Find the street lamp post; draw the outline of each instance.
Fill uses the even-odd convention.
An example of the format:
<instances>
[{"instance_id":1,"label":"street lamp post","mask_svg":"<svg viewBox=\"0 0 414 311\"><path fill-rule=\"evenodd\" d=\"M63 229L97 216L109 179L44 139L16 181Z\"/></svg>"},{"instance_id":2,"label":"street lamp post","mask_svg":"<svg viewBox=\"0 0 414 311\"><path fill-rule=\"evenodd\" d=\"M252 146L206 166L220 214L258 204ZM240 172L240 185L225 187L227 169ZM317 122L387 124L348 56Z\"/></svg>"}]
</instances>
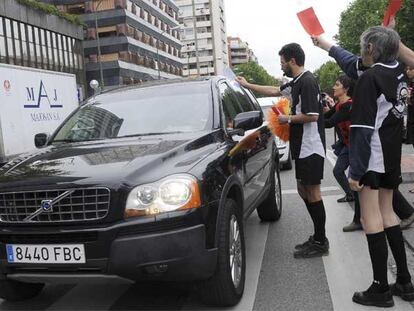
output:
<instances>
[{"instance_id":1,"label":"street lamp post","mask_svg":"<svg viewBox=\"0 0 414 311\"><path fill-rule=\"evenodd\" d=\"M98 55L98 59L100 75L100 84L103 90L104 84L103 75L103 71L101 59L101 54L100 41L98 29L97 16L98 9L101 4L103 1L104 0L100 0L97 5L94 12L95 16L95 27L97 42Z\"/></svg>"}]
</instances>

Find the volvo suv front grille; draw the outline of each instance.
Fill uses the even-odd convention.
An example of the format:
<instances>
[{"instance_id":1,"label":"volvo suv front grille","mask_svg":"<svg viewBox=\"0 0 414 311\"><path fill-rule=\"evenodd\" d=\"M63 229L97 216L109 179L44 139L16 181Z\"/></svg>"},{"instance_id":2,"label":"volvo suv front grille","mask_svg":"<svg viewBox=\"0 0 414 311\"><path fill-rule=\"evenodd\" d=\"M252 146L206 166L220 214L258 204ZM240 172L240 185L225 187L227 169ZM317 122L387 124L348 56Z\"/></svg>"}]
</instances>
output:
<instances>
[{"instance_id":1,"label":"volvo suv front grille","mask_svg":"<svg viewBox=\"0 0 414 311\"><path fill-rule=\"evenodd\" d=\"M105 218L108 213L110 202L110 190L106 188L79 188L75 189L55 190L36 191L14 192L0 193L0 221L4 223L26 223L30 222L39 223L68 222L73 222L92 221Z\"/></svg>"}]
</instances>

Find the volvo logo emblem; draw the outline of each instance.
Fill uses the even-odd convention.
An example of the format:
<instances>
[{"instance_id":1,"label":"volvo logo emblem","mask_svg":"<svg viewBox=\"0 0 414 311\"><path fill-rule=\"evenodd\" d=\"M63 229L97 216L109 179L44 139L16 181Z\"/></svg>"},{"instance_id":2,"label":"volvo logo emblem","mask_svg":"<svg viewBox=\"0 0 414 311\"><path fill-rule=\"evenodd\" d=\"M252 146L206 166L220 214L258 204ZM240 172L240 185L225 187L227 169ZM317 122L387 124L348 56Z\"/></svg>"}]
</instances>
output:
<instances>
[{"instance_id":1,"label":"volvo logo emblem","mask_svg":"<svg viewBox=\"0 0 414 311\"><path fill-rule=\"evenodd\" d=\"M53 211L53 207L52 200L42 200L41 203L41 207L43 211L47 212L51 212Z\"/></svg>"},{"instance_id":2,"label":"volvo logo emblem","mask_svg":"<svg viewBox=\"0 0 414 311\"><path fill-rule=\"evenodd\" d=\"M75 192L74 188L73 190L68 190L62 193L58 196L52 200L48 199L46 200L42 200L41 203L40 208L38 209L34 212L26 217L23 221L31 221L41 214L45 212L48 213L52 213L53 211L53 205L57 203L74 192Z\"/></svg>"}]
</instances>

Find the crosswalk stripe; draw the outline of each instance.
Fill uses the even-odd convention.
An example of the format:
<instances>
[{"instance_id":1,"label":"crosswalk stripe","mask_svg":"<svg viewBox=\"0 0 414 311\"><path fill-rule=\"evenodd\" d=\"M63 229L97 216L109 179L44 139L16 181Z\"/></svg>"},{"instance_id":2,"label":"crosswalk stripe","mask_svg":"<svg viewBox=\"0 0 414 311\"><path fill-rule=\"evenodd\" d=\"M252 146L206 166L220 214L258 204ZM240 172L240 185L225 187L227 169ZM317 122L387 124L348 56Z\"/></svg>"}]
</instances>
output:
<instances>
[{"instance_id":1,"label":"crosswalk stripe","mask_svg":"<svg viewBox=\"0 0 414 311\"><path fill-rule=\"evenodd\" d=\"M336 186L330 186L328 187L321 187L321 192L324 193L322 192L336 191L340 190L340 188ZM282 195L293 194L298 194L297 189L285 189L287 190L282 190Z\"/></svg>"},{"instance_id":2,"label":"crosswalk stripe","mask_svg":"<svg viewBox=\"0 0 414 311\"><path fill-rule=\"evenodd\" d=\"M99 311L109 310L114 303L131 285L131 283L120 281L109 280L107 281L101 281L98 283L91 283L87 282L78 285L68 292L47 309L45 309L51 311L60 310L101 310Z\"/></svg>"},{"instance_id":3,"label":"crosswalk stripe","mask_svg":"<svg viewBox=\"0 0 414 311\"><path fill-rule=\"evenodd\" d=\"M246 311L254 310L253 309L256 296L257 287L259 280L268 234L269 224L267 223L261 222L256 212L255 212L246 220L244 229L245 233L246 263L246 273L245 288L243 296L240 302L235 306L231 308L226 308L223 310ZM204 306L200 306L200 302L194 297L190 297L182 310L211 310L211 308ZM214 310L218 311L223 309L218 308L214 308Z\"/></svg>"},{"instance_id":4,"label":"crosswalk stripe","mask_svg":"<svg viewBox=\"0 0 414 311\"><path fill-rule=\"evenodd\" d=\"M354 291L365 290L371 284L372 278L372 272L365 235L362 231L344 233L341 227L352 220L353 212L348 203L344 204L338 205L336 201L340 196L335 195L333 196L324 196L323 199L327 216L326 227L327 236L330 242L330 252L329 256L323 257L323 261L333 304L335 311L350 310L372 310L372 307L366 307L353 303L351 299ZM395 306L393 309L401 311L409 310L412 311L411 305L398 298L394 298ZM394 279L389 271L388 278L390 282Z\"/></svg>"}]
</instances>

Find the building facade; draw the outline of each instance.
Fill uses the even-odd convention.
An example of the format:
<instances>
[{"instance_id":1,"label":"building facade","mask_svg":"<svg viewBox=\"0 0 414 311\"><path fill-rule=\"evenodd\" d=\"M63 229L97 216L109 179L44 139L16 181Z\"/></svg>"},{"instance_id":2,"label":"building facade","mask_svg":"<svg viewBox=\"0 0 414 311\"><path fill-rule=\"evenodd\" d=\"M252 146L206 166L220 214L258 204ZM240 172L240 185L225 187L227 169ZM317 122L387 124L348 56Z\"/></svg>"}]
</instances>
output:
<instances>
[{"instance_id":1,"label":"building facade","mask_svg":"<svg viewBox=\"0 0 414 311\"><path fill-rule=\"evenodd\" d=\"M258 62L257 58L249 47L248 43L241 40L240 38L236 37L228 37L228 44L229 58L230 66L233 67L237 65L244 64L244 63L253 62L257 63Z\"/></svg>"},{"instance_id":2,"label":"building facade","mask_svg":"<svg viewBox=\"0 0 414 311\"><path fill-rule=\"evenodd\" d=\"M228 61L228 56L226 26L224 4L223 0L175 0L180 9L180 23L182 26L182 32L181 39L184 47L181 49L183 61L183 76L214 75L218 75L222 74L224 69L229 66Z\"/></svg>"},{"instance_id":3,"label":"building facade","mask_svg":"<svg viewBox=\"0 0 414 311\"><path fill-rule=\"evenodd\" d=\"M85 89L84 61L82 48L83 32L83 27L69 22L60 17L50 15L22 4L15 0L10 0L6 1L0 1L0 63L4 63L14 65L75 74L77 82L78 88Z\"/></svg>"},{"instance_id":4,"label":"building facade","mask_svg":"<svg viewBox=\"0 0 414 311\"><path fill-rule=\"evenodd\" d=\"M145 81L157 79L176 78L182 76L182 61L180 57L181 45L178 18L178 8L172 0L99 0L95 1L75 0L42 0L57 5L60 10L74 14L81 14L83 20L86 25L85 38L83 45L86 65L86 73L87 81L94 79L99 80L106 87L128 84L139 83Z\"/></svg>"}]
</instances>

